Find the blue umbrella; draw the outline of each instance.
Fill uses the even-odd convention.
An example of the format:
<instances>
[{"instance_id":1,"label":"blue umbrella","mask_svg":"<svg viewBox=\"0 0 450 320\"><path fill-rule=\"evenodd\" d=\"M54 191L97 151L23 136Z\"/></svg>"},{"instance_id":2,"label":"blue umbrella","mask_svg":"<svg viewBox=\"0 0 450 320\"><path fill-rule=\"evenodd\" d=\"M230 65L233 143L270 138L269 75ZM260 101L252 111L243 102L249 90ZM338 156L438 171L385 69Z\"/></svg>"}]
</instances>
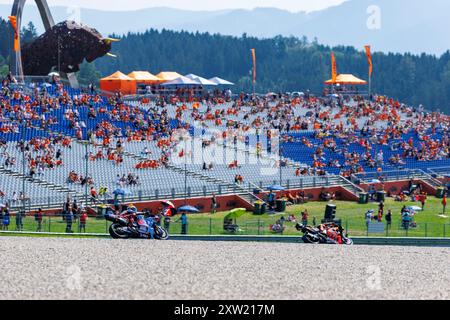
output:
<instances>
[{"instance_id":1,"label":"blue umbrella","mask_svg":"<svg viewBox=\"0 0 450 320\"><path fill-rule=\"evenodd\" d=\"M178 208L178 212L184 212L197 213L201 212L198 209L192 206L186 205L187 206L183 206Z\"/></svg>"},{"instance_id":2,"label":"blue umbrella","mask_svg":"<svg viewBox=\"0 0 450 320\"><path fill-rule=\"evenodd\" d=\"M273 186L269 186L268 189L268 190L275 191L281 191L286 190L285 188L279 185L271 185Z\"/></svg>"},{"instance_id":3,"label":"blue umbrella","mask_svg":"<svg viewBox=\"0 0 450 320\"><path fill-rule=\"evenodd\" d=\"M128 191L122 188L119 188L113 191L114 196L115 195L120 195L124 196L127 195L131 195L131 192Z\"/></svg>"}]
</instances>

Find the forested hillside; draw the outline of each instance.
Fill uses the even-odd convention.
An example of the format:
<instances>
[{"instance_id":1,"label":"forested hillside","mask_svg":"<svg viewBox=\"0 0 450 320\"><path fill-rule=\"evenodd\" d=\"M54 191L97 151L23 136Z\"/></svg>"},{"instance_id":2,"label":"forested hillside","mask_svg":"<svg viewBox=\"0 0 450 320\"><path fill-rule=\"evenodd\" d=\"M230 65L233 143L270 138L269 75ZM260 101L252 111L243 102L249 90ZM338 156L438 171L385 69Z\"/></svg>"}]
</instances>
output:
<instances>
[{"instance_id":1,"label":"forested hillside","mask_svg":"<svg viewBox=\"0 0 450 320\"><path fill-rule=\"evenodd\" d=\"M105 57L96 61L94 66L82 66L83 79L97 79L96 69L104 76L118 70L128 73L134 70L148 70L153 73L161 71L176 71L182 74L193 73L206 77L219 76L237 83L236 90L251 90L251 81L250 72L252 67L250 49L255 47L257 55L258 92L310 90L316 93L322 92L324 80L330 79L330 50L335 52L339 73L352 73L367 80L367 60L362 48L344 47L331 48L306 39L279 37L268 39L259 39L247 36L235 37L198 33L178 32L165 30L159 31L151 29L143 33L130 33L122 37L120 42L113 45L113 53L117 54L118 58ZM375 92L392 96L406 102L416 105L422 104L429 109L439 109L450 112L450 51L439 57L428 55L394 54L374 53L373 58L374 65L373 88ZM0 55L7 57L8 45L3 31L0 34ZM8 27L4 21L0 21L0 29ZM22 32L28 31L29 38L31 25Z\"/></svg>"}]
</instances>

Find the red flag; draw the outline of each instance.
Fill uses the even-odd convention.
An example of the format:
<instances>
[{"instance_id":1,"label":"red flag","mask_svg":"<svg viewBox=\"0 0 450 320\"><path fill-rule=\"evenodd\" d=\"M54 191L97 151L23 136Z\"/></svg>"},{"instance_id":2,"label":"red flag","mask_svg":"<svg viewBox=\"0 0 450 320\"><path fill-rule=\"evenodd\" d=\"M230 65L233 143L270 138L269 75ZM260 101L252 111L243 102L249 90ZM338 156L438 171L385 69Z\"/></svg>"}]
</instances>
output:
<instances>
[{"instance_id":1,"label":"red flag","mask_svg":"<svg viewBox=\"0 0 450 320\"><path fill-rule=\"evenodd\" d=\"M17 52L19 51L20 47L20 36L17 24L17 17L15 16L9 16L9 20L13 28L14 32L14 51Z\"/></svg>"},{"instance_id":2,"label":"red flag","mask_svg":"<svg viewBox=\"0 0 450 320\"><path fill-rule=\"evenodd\" d=\"M365 49L368 62L369 66L369 75L371 78L373 71L373 65L371 51L371 47L369 46L365 46Z\"/></svg>"},{"instance_id":3,"label":"red flag","mask_svg":"<svg viewBox=\"0 0 450 320\"><path fill-rule=\"evenodd\" d=\"M184 148L179 154L179 156L180 158L184 157Z\"/></svg>"},{"instance_id":4,"label":"red flag","mask_svg":"<svg viewBox=\"0 0 450 320\"><path fill-rule=\"evenodd\" d=\"M332 72L332 82L335 83L336 83L337 79L337 69L336 60L334 54L334 52L331 52L331 56Z\"/></svg>"},{"instance_id":5,"label":"red flag","mask_svg":"<svg viewBox=\"0 0 450 320\"><path fill-rule=\"evenodd\" d=\"M256 53L255 49L251 49L252 54L253 66L253 83L256 83Z\"/></svg>"}]
</instances>

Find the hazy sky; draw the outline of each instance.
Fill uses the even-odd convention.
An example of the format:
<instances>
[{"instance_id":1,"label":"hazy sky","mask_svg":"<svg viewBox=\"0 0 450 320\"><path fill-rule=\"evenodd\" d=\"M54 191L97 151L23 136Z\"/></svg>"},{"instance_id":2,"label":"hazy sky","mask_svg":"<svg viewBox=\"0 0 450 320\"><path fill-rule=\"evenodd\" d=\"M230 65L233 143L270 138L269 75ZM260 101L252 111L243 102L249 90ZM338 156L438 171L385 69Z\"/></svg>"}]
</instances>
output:
<instances>
[{"instance_id":1,"label":"hazy sky","mask_svg":"<svg viewBox=\"0 0 450 320\"><path fill-rule=\"evenodd\" d=\"M241 8L250 9L257 7L276 7L294 12L303 11L312 11L325 8L330 6L339 4L347 0L227 0L223 1L209 0L119 0L47 0L50 5L62 5L79 6L87 8L92 8L108 10L134 10L138 9L158 6L159 7L163 6L183 9L198 10L213 10ZM14 0L0 0L0 3L12 4ZM33 1L28 1L28 3L33 3Z\"/></svg>"}]
</instances>

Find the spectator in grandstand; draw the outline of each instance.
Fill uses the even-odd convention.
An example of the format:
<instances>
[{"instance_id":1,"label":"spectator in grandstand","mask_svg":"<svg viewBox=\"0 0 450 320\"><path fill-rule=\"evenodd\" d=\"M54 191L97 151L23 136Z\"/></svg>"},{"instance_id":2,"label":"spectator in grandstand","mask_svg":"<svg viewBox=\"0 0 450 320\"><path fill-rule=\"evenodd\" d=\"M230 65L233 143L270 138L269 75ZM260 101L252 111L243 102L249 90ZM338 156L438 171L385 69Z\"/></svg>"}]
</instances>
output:
<instances>
[{"instance_id":1,"label":"spectator in grandstand","mask_svg":"<svg viewBox=\"0 0 450 320\"><path fill-rule=\"evenodd\" d=\"M19 195L19 199L22 204L23 205L28 199L26 195L25 195L23 191L21 191Z\"/></svg>"},{"instance_id":2,"label":"spectator in grandstand","mask_svg":"<svg viewBox=\"0 0 450 320\"><path fill-rule=\"evenodd\" d=\"M2 209L5 205L6 207L7 202L6 198L6 194L2 191L0 189L0 209Z\"/></svg>"},{"instance_id":3,"label":"spectator in grandstand","mask_svg":"<svg viewBox=\"0 0 450 320\"><path fill-rule=\"evenodd\" d=\"M377 153L376 158L376 165L378 166L382 166L384 163L384 155L382 150L381 150Z\"/></svg>"},{"instance_id":4,"label":"spectator in grandstand","mask_svg":"<svg viewBox=\"0 0 450 320\"><path fill-rule=\"evenodd\" d=\"M90 83L88 87L89 91L91 95L95 95L96 93L96 88L94 84L92 83Z\"/></svg>"},{"instance_id":5,"label":"spectator in grandstand","mask_svg":"<svg viewBox=\"0 0 450 320\"><path fill-rule=\"evenodd\" d=\"M95 187L92 186L90 189L90 194L94 202L95 201L98 199L98 194L95 188Z\"/></svg>"},{"instance_id":6,"label":"spectator in grandstand","mask_svg":"<svg viewBox=\"0 0 450 320\"><path fill-rule=\"evenodd\" d=\"M18 196L16 192L14 191L13 193L10 201L13 207L17 202L18 200Z\"/></svg>"},{"instance_id":7,"label":"spectator in grandstand","mask_svg":"<svg viewBox=\"0 0 450 320\"><path fill-rule=\"evenodd\" d=\"M234 180L235 184L242 184L244 181L244 179L242 175L240 174L238 174L236 175Z\"/></svg>"}]
</instances>

